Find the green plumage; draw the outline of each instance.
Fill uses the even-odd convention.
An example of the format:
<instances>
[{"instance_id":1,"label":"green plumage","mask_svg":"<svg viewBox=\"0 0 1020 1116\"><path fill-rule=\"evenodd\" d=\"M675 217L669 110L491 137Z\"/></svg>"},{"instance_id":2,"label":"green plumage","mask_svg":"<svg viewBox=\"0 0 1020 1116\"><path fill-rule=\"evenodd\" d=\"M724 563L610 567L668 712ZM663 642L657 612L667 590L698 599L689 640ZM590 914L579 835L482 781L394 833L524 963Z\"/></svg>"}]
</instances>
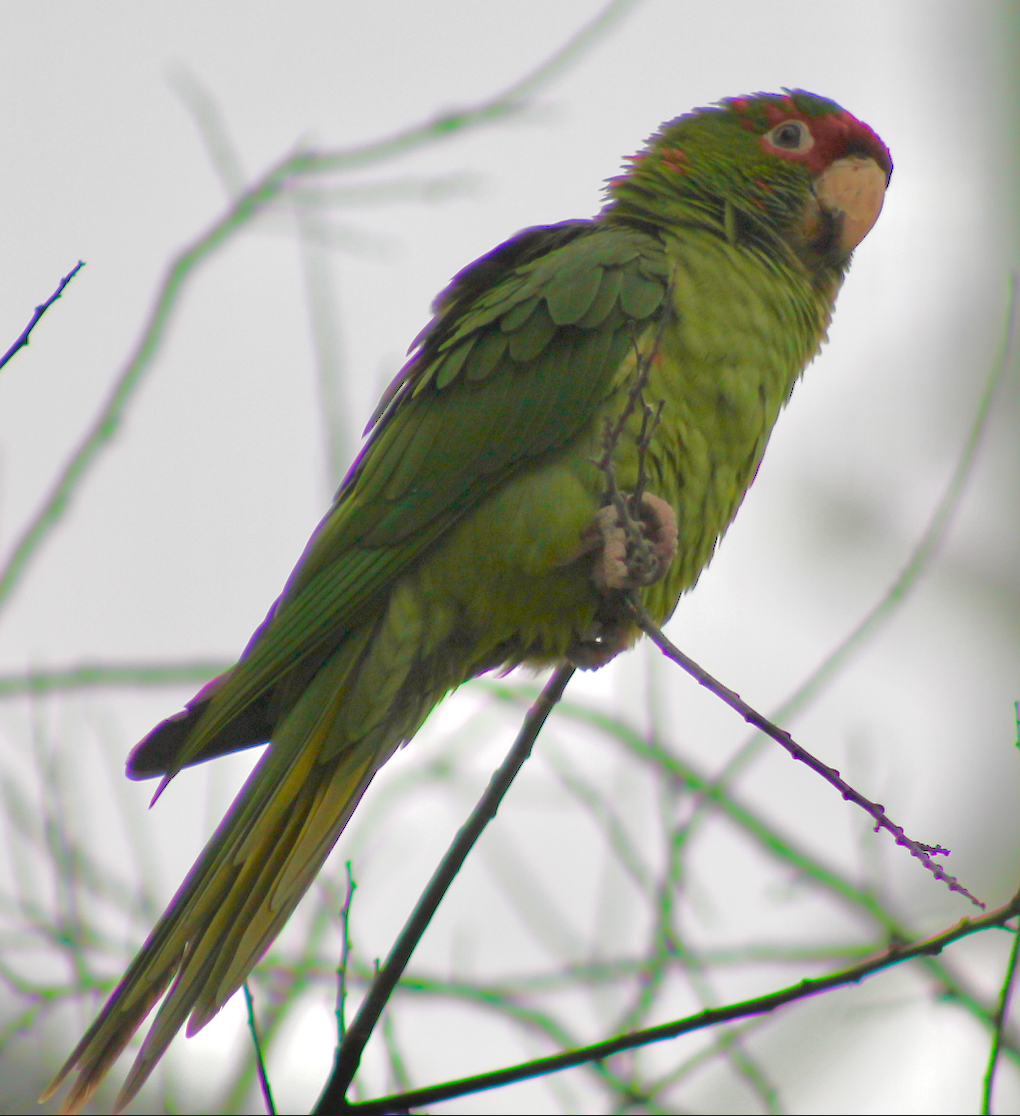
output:
<instances>
[{"instance_id":1,"label":"green plumage","mask_svg":"<svg viewBox=\"0 0 1020 1116\"><path fill-rule=\"evenodd\" d=\"M372 422L371 436L272 611L233 670L197 697L184 716L159 726L132 756L132 774L173 773L191 762L271 738L270 747L112 999L65 1066L82 1070L68 1105L81 1104L162 991L177 976L120 1099L132 1096L189 1013L193 1032L237 989L311 882L376 769L417 730L437 700L465 680L491 668L559 663L591 632L606 602L592 581L591 523L605 500L605 477L595 465L604 426L624 405L639 352L651 363L646 398L664 406L647 458L648 490L673 507L678 525L678 553L662 580L641 591L652 617L663 622L702 571L751 483L778 413L823 339L849 252L835 249L839 219L819 212L811 190L819 172L806 153L769 154L761 139L786 114L833 148L829 161L864 152L888 173L888 154L874 135L829 101L799 94L726 103L667 124L609 189L609 202L597 218L524 231L459 274L436 302L435 315ZM633 488L638 472L635 417L616 446L614 465L620 487ZM838 124L851 139L834 147Z\"/></svg>"}]
</instances>

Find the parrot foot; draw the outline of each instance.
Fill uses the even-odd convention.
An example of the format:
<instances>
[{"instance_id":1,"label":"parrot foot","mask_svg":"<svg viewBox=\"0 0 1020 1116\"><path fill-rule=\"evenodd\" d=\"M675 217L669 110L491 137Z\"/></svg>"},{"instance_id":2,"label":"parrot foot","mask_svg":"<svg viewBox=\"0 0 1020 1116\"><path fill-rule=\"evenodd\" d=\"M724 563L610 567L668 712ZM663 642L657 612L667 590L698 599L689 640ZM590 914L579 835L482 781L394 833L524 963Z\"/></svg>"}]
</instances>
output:
<instances>
[{"instance_id":1,"label":"parrot foot","mask_svg":"<svg viewBox=\"0 0 1020 1116\"><path fill-rule=\"evenodd\" d=\"M602 593L646 587L661 579L674 559L677 550L678 530L675 512L667 502L647 492L642 494L638 517L625 523L615 505L608 504L596 513L591 533L601 537L601 544L592 575L595 585Z\"/></svg>"},{"instance_id":2,"label":"parrot foot","mask_svg":"<svg viewBox=\"0 0 1020 1116\"><path fill-rule=\"evenodd\" d=\"M631 646L639 633L625 599L626 591L654 584L665 575L676 554L678 542L677 519L672 507L659 497L644 492L637 516L623 519L614 503L599 509L587 536L597 548L592 575L592 579L603 600L591 629L572 642L567 651L567 660L580 669L597 669Z\"/></svg>"}]
</instances>

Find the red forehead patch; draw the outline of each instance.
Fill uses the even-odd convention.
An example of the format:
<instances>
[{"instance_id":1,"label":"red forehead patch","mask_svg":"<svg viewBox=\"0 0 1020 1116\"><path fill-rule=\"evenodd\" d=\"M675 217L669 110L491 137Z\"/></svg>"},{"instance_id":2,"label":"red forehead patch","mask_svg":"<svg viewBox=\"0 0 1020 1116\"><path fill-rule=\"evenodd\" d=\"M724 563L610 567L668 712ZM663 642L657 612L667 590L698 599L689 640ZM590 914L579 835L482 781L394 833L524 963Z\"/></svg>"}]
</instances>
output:
<instances>
[{"instance_id":1,"label":"red forehead patch","mask_svg":"<svg viewBox=\"0 0 1020 1116\"><path fill-rule=\"evenodd\" d=\"M795 152L775 147L763 135L760 140L763 149L769 154L791 161L802 162L815 174L821 173L836 160L852 154L869 155L885 171L887 178L891 175L892 163L888 149L872 129L844 110L819 116L810 116L799 110L790 96L785 96L780 103L765 101L763 107L771 129L782 122L793 119L803 122L810 131L815 143L808 152Z\"/></svg>"}]
</instances>

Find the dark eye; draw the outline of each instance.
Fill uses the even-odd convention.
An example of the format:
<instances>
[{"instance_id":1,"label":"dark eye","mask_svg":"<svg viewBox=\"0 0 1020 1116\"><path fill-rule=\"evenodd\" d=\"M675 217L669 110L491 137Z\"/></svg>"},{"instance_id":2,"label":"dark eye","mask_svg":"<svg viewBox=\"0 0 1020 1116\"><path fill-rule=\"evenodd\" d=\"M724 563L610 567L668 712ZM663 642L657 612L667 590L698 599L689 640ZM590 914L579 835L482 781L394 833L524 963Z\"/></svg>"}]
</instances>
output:
<instances>
[{"instance_id":1,"label":"dark eye","mask_svg":"<svg viewBox=\"0 0 1020 1116\"><path fill-rule=\"evenodd\" d=\"M778 149L795 152L807 152L813 145L814 141L810 131L802 121L789 120L777 125L766 134L765 139Z\"/></svg>"}]
</instances>

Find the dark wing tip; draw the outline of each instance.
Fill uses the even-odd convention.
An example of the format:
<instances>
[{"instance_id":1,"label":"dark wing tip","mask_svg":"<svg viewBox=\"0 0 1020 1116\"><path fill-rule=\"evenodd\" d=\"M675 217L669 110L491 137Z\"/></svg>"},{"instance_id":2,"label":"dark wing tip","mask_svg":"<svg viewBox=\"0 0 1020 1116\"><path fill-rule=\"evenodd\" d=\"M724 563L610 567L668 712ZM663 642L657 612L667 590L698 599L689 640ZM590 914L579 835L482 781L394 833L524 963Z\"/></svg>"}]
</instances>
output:
<instances>
[{"instance_id":1,"label":"dark wing tip","mask_svg":"<svg viewBox=\"0 0 1020 1116\"><path fill-rule=\"evenodd\" d=\"M197 721L198 717L205 707L204 702L199 710L186 709L161 722L130 752L125 766L128 779L141 780L165 774L172 766Z\"/></svg>"},{"instance_id":2,"label":"dark wing tip","mask_svg":"<svg viewBox=\"0 0 1020 1116\"><path fill-rule=\"evenodd\" d=\"M126 765L126 776L133 780L142 780L177 772L180 753L212 699L206 699L193 704L157 725L129 754ZM195 755L188 759L186 766L268 742L273 727L267 699L259 699L236 717Z\"/></svg>"}]
</instances>

